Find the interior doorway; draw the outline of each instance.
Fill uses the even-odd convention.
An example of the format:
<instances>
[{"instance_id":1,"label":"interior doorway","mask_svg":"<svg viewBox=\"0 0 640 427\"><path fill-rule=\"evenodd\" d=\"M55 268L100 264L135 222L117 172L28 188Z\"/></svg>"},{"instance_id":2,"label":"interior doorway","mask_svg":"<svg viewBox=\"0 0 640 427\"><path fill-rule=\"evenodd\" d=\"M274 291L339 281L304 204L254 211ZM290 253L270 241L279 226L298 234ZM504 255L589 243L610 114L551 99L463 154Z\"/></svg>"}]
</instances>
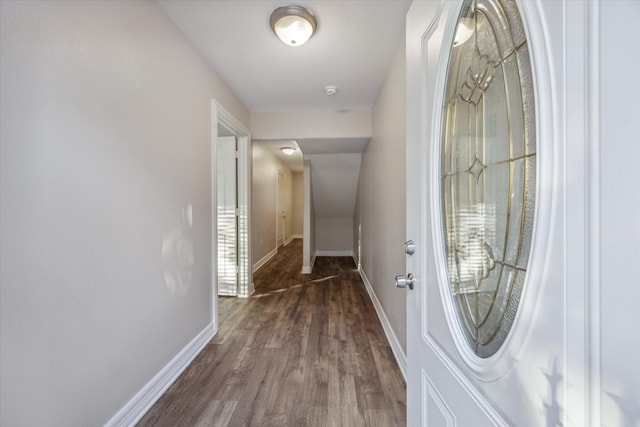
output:
<instances>
[{"instance_id":1,"label":"interior doorway","mask_svg":"<svg viewBox=\"0 0 640 427\"><path fill-rule=\"evenodd\" d=\"M251 142L249 130L214 100L212 107L211 179L212 205L212 294L214 299L212 316L216 331L218 327L218 295L233 295L241 297L249 297L254 291L251 267L250 217L251 183Z\"/></svg>"}]
</instances>

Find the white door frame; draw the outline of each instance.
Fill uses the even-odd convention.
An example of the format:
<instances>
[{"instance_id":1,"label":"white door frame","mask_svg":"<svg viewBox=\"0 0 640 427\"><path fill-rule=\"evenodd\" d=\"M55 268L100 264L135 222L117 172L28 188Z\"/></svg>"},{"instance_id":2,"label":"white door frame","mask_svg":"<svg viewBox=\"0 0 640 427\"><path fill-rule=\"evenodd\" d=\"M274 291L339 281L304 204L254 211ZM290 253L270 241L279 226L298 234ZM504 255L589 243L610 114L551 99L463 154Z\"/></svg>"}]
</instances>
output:
<instances>
[{"instance_id":1,"label":"white door frame","mask_svg":"<svg viewBox=\"0 0 640 427\"><path fill-rule=\"evenodd\" d=\"M250 131L231 114L217 100L212 100L211 176L211 210L212 226L211 233L212 249L211 272L213 302L212 307L212 320L216 333L219 327L218 316L217 246L217 218L216 211L218 202L217 197L217 170L216 166L218 129L219 124L230 130L238 139L238 179L239 233L238 237L239 257L238 296L247 297L253 293L253 286L251 264L251 235L250 231L251 199L251 144Z\"/></svg>"}]
</instances>

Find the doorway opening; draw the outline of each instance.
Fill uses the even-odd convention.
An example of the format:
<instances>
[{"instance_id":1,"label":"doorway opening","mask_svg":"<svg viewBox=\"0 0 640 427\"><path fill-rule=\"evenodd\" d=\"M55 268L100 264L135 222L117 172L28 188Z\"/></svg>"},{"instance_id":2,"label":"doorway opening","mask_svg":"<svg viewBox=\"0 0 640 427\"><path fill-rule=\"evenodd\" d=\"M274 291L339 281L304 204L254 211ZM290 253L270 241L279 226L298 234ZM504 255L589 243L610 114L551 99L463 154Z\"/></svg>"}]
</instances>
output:
<instances>
[{"instance_id":1,"label":"doorway opening","mask_svg":"<svg viewBox=\"0 0 640 427\"><path fill-rule=\"evenodd\" d=\"M218 325L218 295L249 297L254 291L251 268L250 233L251 169L250 155L251 151L250 131L238 121L216 101L212 100L212 128L211 161L212 168L211 181L212 203L212 294L214 300L212 318L217 331Z\"/></svg>"}]
</instances>

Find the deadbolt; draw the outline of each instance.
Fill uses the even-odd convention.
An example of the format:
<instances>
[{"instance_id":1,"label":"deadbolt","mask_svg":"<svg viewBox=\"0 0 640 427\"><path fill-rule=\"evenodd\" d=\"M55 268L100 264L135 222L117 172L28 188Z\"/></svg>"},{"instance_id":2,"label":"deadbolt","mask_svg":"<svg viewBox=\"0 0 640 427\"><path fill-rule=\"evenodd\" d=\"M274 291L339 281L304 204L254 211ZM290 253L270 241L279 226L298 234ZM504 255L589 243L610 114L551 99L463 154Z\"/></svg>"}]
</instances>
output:
<instances>
[{"instance_id":1,"label":"deadbolt","mask_svg":"<svg viewBox=\"0 0 640 427\"><path fill-rule=\"evenodd\" d=\"M409 255L413 255L415 252L415 245L413 241L411 240L409 240L405 242L405 253Z\"/></svg>"}]
</instances>

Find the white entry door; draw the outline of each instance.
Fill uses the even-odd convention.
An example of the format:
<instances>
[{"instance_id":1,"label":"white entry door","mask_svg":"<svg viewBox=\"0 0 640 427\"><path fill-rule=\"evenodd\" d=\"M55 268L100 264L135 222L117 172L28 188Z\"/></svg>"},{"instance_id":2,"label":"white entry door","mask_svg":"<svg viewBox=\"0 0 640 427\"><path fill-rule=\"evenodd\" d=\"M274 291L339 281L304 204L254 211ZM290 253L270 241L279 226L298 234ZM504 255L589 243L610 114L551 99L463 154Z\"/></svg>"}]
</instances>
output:
<instances>
[{"instance_id":1,"label":"white entry door","mask_svg":"<svg viewBox=\"0 0 640 427\"><path fill-rule=\"evenodd\" d=\"M413 277L413 290L407 289L407 392L408 426L635 426L640 424L640 370L637 358L640 351L640 284L635 268L640 261L640 190L638 129L640 89L632 76L640 67L640 49L636 46L640 1L546 1L494 0L458 1L414 1L407 16L407 240L413 240L415 251L408 250L406 269Z\"/></svg>"}]
</instances>

